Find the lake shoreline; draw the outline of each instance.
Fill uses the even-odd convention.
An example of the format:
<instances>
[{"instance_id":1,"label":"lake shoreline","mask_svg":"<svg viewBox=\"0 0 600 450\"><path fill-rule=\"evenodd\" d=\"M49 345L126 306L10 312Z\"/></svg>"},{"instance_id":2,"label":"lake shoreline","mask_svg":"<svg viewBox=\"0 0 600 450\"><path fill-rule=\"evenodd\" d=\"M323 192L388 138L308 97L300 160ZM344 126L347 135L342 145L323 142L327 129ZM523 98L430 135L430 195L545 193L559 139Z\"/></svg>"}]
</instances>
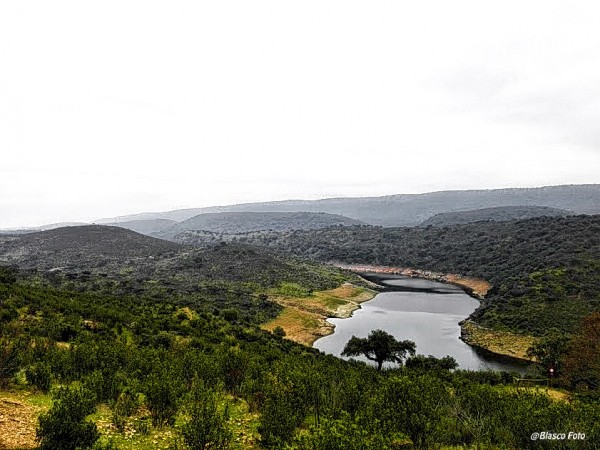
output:
<instances>
[{"instance_id":1,"label":"lake shoreline","mask_svg":"<svg viewBox=\"0 0 600 450\"><path fill-rule=\"evenodd\" d=\"M333 318L346 319L351 317L354 311L360 309L362 303L372 300L380 292L378 287L365 280L369 288L346 282L336 289L315 292L308 297L287 297L279 295L269 295L270 299L285 308L276 318L260 327L270 332L279 326L286 332L286 338L310 347L320 338L333 334L335 330L335 326L327 320Z\"/></svg>"},{"instance_id":2,"label":"lake shoreline","mask_svg":"<svg viewBox=\"0 0 600 450\"><path fill-rule=\"evenodd\" d=\"M397 277L402 278L406 277L421 279L454 285L462 289L465 293L481 302L492 285L485 281L453 274L444 274L439 272L427 271L417 269L383 266L357 265L343 265L337 264L338 267L353 271L370 282L378 286L377 290L381 292L421 292L436 293L435 289L398 287L383 283L383 280ZM502 360L511 361L518 364L531 364L536 362L526 355L527 347L535 343L535 339L530 336L523 336L512 333L486 329L473 322L469 316L459 323L461 331L460 339L471 347L484 354Z\"/></svg>"},{"instance_id":3,"label":"lake shoreline","mask_svg":"<svg viewBox=\"0 0 600 450\"><path fill-rule=\"evenodd\" d=\"M455 285L464 290L464 292L480 301L484 299L485 296L491 287L491 284L485 280L462 276L457 274L449 274L426 270L388 266L358 265L337 264L333 264L340 268L352 271L372 282L371 278L385 279L389 275L401 276L421 279ZM379 286L385 290L389 286Z\"/></svg>"}]
</instances>

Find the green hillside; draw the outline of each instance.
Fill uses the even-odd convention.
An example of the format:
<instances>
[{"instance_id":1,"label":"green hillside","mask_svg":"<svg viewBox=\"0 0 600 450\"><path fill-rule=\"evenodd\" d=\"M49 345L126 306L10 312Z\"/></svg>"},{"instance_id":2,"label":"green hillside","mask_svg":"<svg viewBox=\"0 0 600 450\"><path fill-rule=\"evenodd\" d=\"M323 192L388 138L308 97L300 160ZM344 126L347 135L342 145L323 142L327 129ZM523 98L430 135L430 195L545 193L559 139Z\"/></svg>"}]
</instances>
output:
<instances>
[{"instance_id":1,"label":"green hillside","mask_svg":"<svg viewBox=\"0 0 600 450\"><path fill-rule=\"evenodd\" d=\"M197 303L176 301L166 298L156 301L38 287L6 270L0 272L0 399L4 421L0 421L0 443L7 439L29 449L37 443L27 430L40 430L41 448L71 448L75 438L87 449L97 439L96 449L193 448L194 438L233 449L330 449L477 448L538 449L538 444L529 437L540 429L575 430L585 433L585 440L577 442L577 448L592 449L599 438L600 409L598 402L574 395L553 399L541 389L512 386L512 376L481 372L449 372L442 363L430 358L415 358L404 367L382 371L361 363L344 361L270 334L226 311L202 312L195 309ZM24 433L14 434L16 426Z\"/></svg>"},{"instance_id":2,"label":"green hillside","mask_svg":"<svg viewBox=\"0 0 600 450\"><path fill-rule=\"evenodd\" d=\"M464 211L446 212L436 214L421 223L420 226L424 227L431 226L442 227L475 222L480 221L502 221L523 220L538 217L564 217L570 214L568 211L556 208L533 206L501 206L503 207L486 208Z\"/></svg>"},{"instance_id":3,"label":"green hillside","mask_svg":"<svg viewBox=\"0 0 600 450\"><path fill-rule=\"evenodd\" d=\"M479 309L474 313L473 318L481 324L497 328L542 336L549 327L556 327L565 332L572 332L581 319L591 312L600 310L600 281L598 268L600 259L600 216L571 216L563 218L543 217L520 221L500 222L484 222L438 228L381 228L368 226L284 233L252 233L229 237L239 242L267 246L315 260L416 268L463 275L490 281L493 286Z\"/></svg>"}]
</instances>

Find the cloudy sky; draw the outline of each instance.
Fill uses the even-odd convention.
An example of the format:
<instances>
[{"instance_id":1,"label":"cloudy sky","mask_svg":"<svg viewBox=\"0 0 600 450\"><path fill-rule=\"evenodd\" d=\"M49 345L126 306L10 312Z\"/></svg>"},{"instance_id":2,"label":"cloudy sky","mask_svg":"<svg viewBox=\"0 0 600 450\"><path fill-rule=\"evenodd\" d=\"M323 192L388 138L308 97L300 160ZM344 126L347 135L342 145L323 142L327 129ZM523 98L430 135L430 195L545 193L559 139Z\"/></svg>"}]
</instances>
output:
<instances>
[{"instance_id":1,"label":"cloudy sky","mask_svg":"<svg viewBox=\"0 0 600 450\"><path fill-rule=\"evenodd\" d=\"M510 187L600 182L600 9L596 2L384 1L148 1L7 1L0 4L0 227L14 227L70 220L88 220L134 212L294 198L377 195L451 189Z\"/></svg>"}]
</instances>

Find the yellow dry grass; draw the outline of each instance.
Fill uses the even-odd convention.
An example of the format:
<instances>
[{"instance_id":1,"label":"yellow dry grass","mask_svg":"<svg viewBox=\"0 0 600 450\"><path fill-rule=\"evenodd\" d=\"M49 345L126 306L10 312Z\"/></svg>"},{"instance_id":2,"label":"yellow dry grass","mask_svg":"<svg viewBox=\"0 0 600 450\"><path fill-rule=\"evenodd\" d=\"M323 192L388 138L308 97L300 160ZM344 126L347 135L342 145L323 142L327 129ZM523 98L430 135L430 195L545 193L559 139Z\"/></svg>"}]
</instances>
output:
<instances>
[{"instance_id":1,"label":"yellow dry grass","mask_svg":"<svg viewBox=\"0 0 600 450\"><path fill-rule=\"evenodd\" d=\"M359 308L359 304L374 297L375 292L364 288L355 286L349 283L345 283L337 288L329 290L315 292L311 295L306 297L293 297L273 296L272 299L285 308L278 317L262 326L264 330L272 331L279 326L284 330L288 339L309 346L318 338L332 333L334 327L326 321L326 317L349 317L353 311Z\"/></svg>"},{"instance_id":2,"label":"yellow dry grass","mask_svg":"<svg viewBox=\"0 0 600 450\"><path fill-rule=\"evenodd\" d=\"M262 326L264 330L272 331L278 326L284 329L287 338L298 343L305 345L310 346L320 337L333 333L333 326L327 322L323 316L319 314L291 307L285 307L281 314L273 320Z\"/></svg>"},{"instance_id":3,"label":"yellow dry grass","mask_svg":"<svg viewBox=\"0 0 600 450\"><path fill-rule=\"evenodd\" d=\"M527 354L528 349L537 342L536 338L532 336L512 333L505 331L492 330L487 328L482 327L471 321L468 320L462 323L463 339L468 343L488 350L495 353L525 360L533 360Z\"/></svg>"}]
</instances>

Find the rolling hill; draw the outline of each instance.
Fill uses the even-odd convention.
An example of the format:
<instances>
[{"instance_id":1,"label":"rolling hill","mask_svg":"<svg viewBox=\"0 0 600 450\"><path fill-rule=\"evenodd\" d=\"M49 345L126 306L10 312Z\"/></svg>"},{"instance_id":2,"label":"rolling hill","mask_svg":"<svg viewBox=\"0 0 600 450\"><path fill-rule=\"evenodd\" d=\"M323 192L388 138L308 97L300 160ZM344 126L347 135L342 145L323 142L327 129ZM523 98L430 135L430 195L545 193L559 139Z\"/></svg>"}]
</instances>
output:
<instances>
[{"instance_id":1,"label":"rolling hill","mask_svg":"<svg viewBox=\"0 0 600 450\"><path fill-rule=\"evenodd\" d=\"M166 241L145 236L123 228L95 225L58 228L46 231L30 233L21 235L8 235L0 236L0 263L10 265L14 264L20 267L47 269L66 266L73 267L87 268L104 264L109 260L123 260L127 258L142 258L157 257L166 253L179 251L183 248L177 244Z\"/></svg>"},{"instance_id":2,"label":"rolling hill","mask_svg":"<svg viewBox=\"0 0 600 450\"><path fill-rule=\"evenodd\" d=\"M273 233L248 233L243 235L229 236L229 240L247 244L268 246L282 251L320 261L402 267L458 274L486 280L493 285L481 306L473 315L479 324L498 329L538 335L553 327L567 333L573 331L584 316L600 310L600 215L588 216L580 215L564 217L539 217L525 220L501 222L480 222L443 227L386 228L369 226L331 228L320 230ZM210 236L195 236L197 245L203 245Z\"/></svg>"},{"instance_id":3,"label":"rolling hill","mask_svg":"<svg viewBox=\"0 0 600 450\"><path fill-rule=\"evenodd\" d=\"M239 307L247 313L264 319L265 311L271 314L278 309L263 298L258 306L249 300L255 293L278 287L285 283L294 283L307 290L329 289L339 286L343 281L357 278L350 273L333 267L287 255L273 249L230 244L198 249L147 236L117 227L95 226L71 227L21 235L0 235L0 266L12 266L20 269L41 283L72 290L97 292L108 295L134 295L143 297L162 298L172 296L194 299L201 308L226 305Z\"/></svg>"},{"instance_id":4,"label":"rolling hill","mask_svg":"<svg viewBox=\"0 0 600 450\"><path fill-rule=\"evenodd\" d=\"M200 230L218 233L232 234L259 231L278 231L307 230L325 228L332 226L353 226L363 224L359 221L338 215L323 213L293 212L289 213L267 212L225 212L223 213L208 213L200 214L187 220L172 225L154 234L156 236L170 239L183 232Z\"/></svg>"},{"instance_id":5,"label":"rolling hill","mask_svg":"<svg viewBox=\"0 0 600 450\"><path fill-rule=\"evenodd\" d=\"M579 185L550 186L534 188L515 188L484 190L466 190L444 191L419 194L403 194L378 197L334 198L319 200L294 200L187 209L153 213L144 213L99 220L98 223L118 222L134 220L163 219L182 221L204 213L233 212L321 212L341 215L370 224L389 227L398 226L417 226L433 215L444 212L452 212L504 206L538 206L563 209L576 214L600 214L600 185L596 184Z\"/></svg>"},{"instance_id":6,"label":"rolling hill","mask_svg":"<svg viewBox=\"0 0 600 450\"><path fill-rule=\"evenodd\" d=\"M178 222L174 220L164 219L149 219L147 220L135 220L120 222L109 223L104 225L110 226L114 226L128 229L135 232L151 236L155 236L176 225Z\"/></svg>"},{"instance_id":7,"label":"rolling hill","mask_svg":"<svg viewBox=\"0 0 600 450\"><path fill-rule=\"evenodd\" d=\"M564 217L570 214L568 211L556 208L533 206L506 206L502 207L497 207L455 212L439 213L424 221L420 226L434 226L439 227L470 223L480 221L499 221L522 220L537 217Z\"/></svg>"}]
</instances>

